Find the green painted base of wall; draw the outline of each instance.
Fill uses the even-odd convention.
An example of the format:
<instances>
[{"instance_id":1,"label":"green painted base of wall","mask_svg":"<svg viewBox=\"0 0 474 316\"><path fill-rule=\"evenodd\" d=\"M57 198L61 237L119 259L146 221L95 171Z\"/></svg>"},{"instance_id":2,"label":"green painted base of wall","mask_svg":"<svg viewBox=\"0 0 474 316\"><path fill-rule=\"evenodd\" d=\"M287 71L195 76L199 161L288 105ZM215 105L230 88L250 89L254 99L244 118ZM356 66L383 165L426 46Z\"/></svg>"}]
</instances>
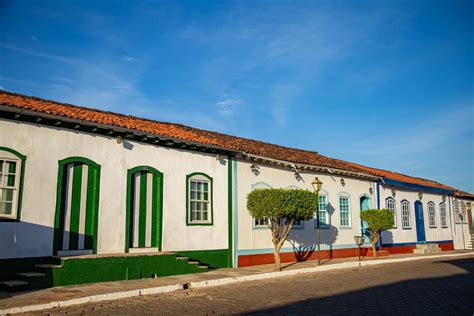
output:
<instances>
[{"instance_id":1,"label":"green painted base of wall","mask_svg":"<svg viewBox=\"0 0 474 316\"><path fill-rule=\"evenodd\" d=\"M181 251L177 251L178 255L181 256L188 257L193 260L196 260L202 263L207 265L211 268L228 268L229 263L228 256L228 249L220 249L216 250L197 250Z\"/></svg>"},{"instance_id":2,"label":"green painted base of wall","mask_svg":"<svg viewBox=\"0 0 474 316\"><path fill-rule=\"evenodd\" d=\"M12 290L19 291L59 286L76 285L80 284L138 279L205 272L209 270L205 267L195 264L191 264L186 260L178 260L176 253L169 254L120 256L81 258L49 258L49 263L54 263L59 266L45 268L37 267L20 272L42 272L46 276L38 277L19 277L15 274L21 271L15 270L14 277L9 280L24 280L29 284Z\"/></svg>"}]
</instances>

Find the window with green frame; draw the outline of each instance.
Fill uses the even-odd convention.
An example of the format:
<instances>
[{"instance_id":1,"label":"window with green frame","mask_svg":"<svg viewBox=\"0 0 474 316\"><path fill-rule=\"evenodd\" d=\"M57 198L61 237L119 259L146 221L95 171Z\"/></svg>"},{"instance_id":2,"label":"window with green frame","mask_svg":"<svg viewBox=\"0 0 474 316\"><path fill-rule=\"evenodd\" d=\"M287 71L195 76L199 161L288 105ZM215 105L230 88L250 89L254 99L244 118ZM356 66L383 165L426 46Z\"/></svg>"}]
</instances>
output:
<instances>
[{"instance_id":1,"label":"window with green frame","mask_svg":"<svg viewBox=\"0 0 474 316\"><path fill-rule=\"evenodd\" d=\"M212 184L212 178L203 173L194 173L187 176L187 225L212 225L213 221L212 198L213 191Z\"/></svg>"},{"instance_id":2,"label":"window with green frame","mask_svg":"<svg viewBox=\"0 0 474 316\"><path fill-rule=\"evenodd\" d=\"M11 149L0 146L0 219L13 220L19 219L21 203L21 196L22 184L24 169L24 162L26 157Z\"/></svg>"},{"instance_id":3,"label":"window with green frame","mask_svg":"<svg viewBox=\"0 0 474 316\"><path fill-rule=\"evenodd\" d=\"M351 227L350 211L349 198L349 197L345 195L340 195L339 198L340 227Z\"/></svg>"},{"instance_id":4,"label":"window with green frame","mask_svg":"<svg viewBox=\"0 0 474 316\"><path fill-rule=\"evenodd\" d=\"M319 218L320 226L327 226L328 224L327 202L327 195L325 194L321 194L321 192L318 196L319 201L318 202ZM317 227L317 215L316 212L314 218L315 227Z\"/></svg>"}]
</instances>

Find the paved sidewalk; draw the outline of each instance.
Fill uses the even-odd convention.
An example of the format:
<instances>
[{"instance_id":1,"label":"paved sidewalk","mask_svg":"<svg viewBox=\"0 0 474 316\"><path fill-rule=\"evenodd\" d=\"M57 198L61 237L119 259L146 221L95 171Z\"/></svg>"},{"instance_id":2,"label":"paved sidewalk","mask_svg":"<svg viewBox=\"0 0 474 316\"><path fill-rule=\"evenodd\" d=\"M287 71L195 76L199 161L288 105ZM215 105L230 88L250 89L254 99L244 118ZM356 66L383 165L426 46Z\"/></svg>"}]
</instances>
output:
<instances>
[{"instance_id":1,"label":"paved sidewalk","mask_svg":"<svg viewBox=\"0 0 474 316\"><path fill-rule=\"evenodd\" d=\"M256 280L296 274L331 270L358 266L357 258L344 258L340 259L323 260L321 267L316 267L316 261L283 264L283 272L273 272L273 265L266 265L233 269L219 269L205 273L165 277L154 279L145 279L130 281L108 282L75 286L59 287L29 292L9 293L0 292L0 314L24 312L44 309L61 306L65 306L123 298L144 295L164 293L179 290L190 287L194 288L227 284L249 280ZM393 255L376 259L364 258L362 262L363 266L368 265L390 263L423 259L427 258L440 257L474 256L472 252L451 251L432 256L423 256L410 254L402 255Z\"/></svg>"}]
</instances>

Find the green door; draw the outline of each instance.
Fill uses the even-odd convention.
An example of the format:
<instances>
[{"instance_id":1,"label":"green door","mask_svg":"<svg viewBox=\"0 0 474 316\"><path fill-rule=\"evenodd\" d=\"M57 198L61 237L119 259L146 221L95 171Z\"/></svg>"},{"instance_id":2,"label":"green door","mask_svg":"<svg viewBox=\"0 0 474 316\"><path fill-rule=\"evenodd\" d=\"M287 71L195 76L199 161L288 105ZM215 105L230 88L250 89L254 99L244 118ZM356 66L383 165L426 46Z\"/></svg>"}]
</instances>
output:
<instances>
[{"instance_id":1,"label":"green door","mask_svg":"<svg viewBox=\"0 0 474 316\"><path fill-rule=\"evenodd\" d=\"M163 177L162 173L151 167L145 166L141 166L128 170L126 230L126 252L130 252L142 250L147 250L152 251L161 250L162 232L162 206L163 184Z\"/></svg>"},{"instance_id":2,"label":"green door","mask_svg":"<svg viewBox=\"0 0 474 316\"><path fill-rule=\"evenodd\" d=\"M100 166L92 161L85 158L77 157L72 157L59 162L54 237L53 253L56 255L64 255L96 253L97 243L97 232L99 193Z\"/></svg>"}]
</instances>

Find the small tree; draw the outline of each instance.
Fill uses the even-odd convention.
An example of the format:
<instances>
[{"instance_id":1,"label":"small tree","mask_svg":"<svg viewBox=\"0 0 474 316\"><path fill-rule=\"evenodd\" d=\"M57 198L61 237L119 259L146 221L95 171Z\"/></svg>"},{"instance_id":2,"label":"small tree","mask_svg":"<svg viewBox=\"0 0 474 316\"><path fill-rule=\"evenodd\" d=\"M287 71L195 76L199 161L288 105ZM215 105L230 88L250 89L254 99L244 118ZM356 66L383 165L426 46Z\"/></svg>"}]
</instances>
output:
<instances>
[{"instance_id":1,"label":"small tree","mask_svg":"<svg viewBox=\"0 0 474 316\"><path fill-rule=\"evenodd\" d=\"M295 220L307 220L313 217L317 203L317 195L311 191L293 189L289 190L281 189L258 189L249 193L247 197L247 208L251 216L257 220L268 219L268 225L272 234L272 241L274 245L275 271L281 271L280 251L290 231Z\"/></svg>"},{"instance_id":2,"label":"small tree","mask_svg":"<svg viewBox=\"0 0 474 316\"><path fill-rule=\"evenodd\" d=\"M394 222L394 215L392 211L385 209L377 210L379 209L363 210L360 216L367 224L370 232L370 240L373 250L374 256L377 257L376 244L380 237L381 232L393 228Z\"/></svg>"}]
</instances>

